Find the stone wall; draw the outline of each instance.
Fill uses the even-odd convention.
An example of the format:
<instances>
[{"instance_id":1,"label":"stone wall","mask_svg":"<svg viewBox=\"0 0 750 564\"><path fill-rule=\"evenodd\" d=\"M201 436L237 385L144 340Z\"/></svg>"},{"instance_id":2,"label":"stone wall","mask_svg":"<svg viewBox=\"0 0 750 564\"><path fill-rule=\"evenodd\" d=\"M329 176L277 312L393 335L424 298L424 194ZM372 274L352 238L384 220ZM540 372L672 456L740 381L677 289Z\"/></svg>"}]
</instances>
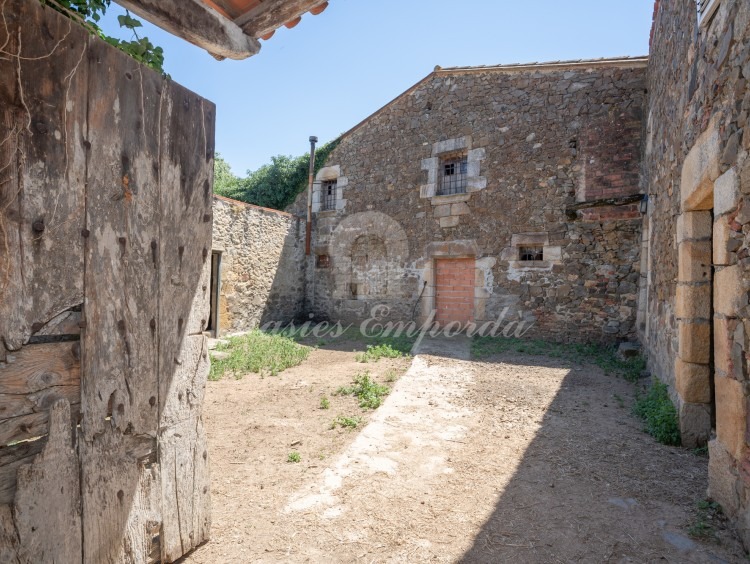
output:
<instances>
[{"instance_id":1,"label":"stone wall","mask_svg":"<svg viewBox=\"0 0 750 564\"><path fill-rule=\"evenodd\" d=\"M298 317L303 309L304 293L304 242L305 222L290 214L246 204L214 195L213 218L213 252L221 252L221 264L219 312L219 333L225 335L253 329L270 322L286 323Z\"/></svg>"},{"instance_id":2,"label":"stone wall","mask_svg":"<svg viewBox=\"0 0 750 564\"><path fill-rule=\"evenodd\" d=\"M641 328L653 372L670 384L679 409L683 443L690 447L709 441L710 463L710 494L737 525L746 545L750 545L750 453L748 449L748 377L747 362L750 310L746 294L750 275L750 159L746 158L750 137L746 132L750 110L750 3L739 0L717 0L718 9L713 18L699 23L694 2L659 2L655 13L649 76L649 102L642 187L649 193L648 275L644 279L647 307Z\"/></svg>"},{"instance_id":3,"label":"stone wall","mask_svg":"<svg viewBox=\"0 0 750 564\"><path fill-rule=\"evenodd\" d=\"M319 175L313 198L315 263L308 274L311 312L321 317L352 320L367 317L376 305L387 305L394 320L426 319L436 303L433 263L441 257L476 259L474 317L477 322L495 320L505 312L505 320L534 322L527 336L540 336L556 340L613 341L634 338L640 268L639 158L646 74L645 59L465 69L439 69L345 135ZM466 157L467 193L438 195L441 161L447 154ZM358 250L373 237L381 239L388 254L365 266ZM319 183L339 179L334 208L325 211ZM525 244L544 249L542 261L521 262L518 252ZM303 193L291 209L303 211L306 197ZM360 287L363 271L374 283Z\"/></svg>"}]
</instances>

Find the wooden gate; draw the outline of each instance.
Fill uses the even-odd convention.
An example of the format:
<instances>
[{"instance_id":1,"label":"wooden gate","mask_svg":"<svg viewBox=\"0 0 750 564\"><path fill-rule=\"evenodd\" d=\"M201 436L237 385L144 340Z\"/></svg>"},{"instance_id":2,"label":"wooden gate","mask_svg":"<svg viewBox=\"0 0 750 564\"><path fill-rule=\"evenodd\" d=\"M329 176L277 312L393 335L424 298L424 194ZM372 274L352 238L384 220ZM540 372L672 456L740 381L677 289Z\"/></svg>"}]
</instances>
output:
<instances>
[{"instance_id":1,"label":"wooden gate","mask_svg":"<svg viewBox=\"0 0 750 564\"><path fill-rule=\"evenodd\" d=\"M207 457L201 412L208 362L204 330L208 314L215 106L96 39L77 24L33 0L7 0L1 4L0 48L0 562L126 562L173 561L208 538L210 522Z\"/></svg>"}]
</instances>

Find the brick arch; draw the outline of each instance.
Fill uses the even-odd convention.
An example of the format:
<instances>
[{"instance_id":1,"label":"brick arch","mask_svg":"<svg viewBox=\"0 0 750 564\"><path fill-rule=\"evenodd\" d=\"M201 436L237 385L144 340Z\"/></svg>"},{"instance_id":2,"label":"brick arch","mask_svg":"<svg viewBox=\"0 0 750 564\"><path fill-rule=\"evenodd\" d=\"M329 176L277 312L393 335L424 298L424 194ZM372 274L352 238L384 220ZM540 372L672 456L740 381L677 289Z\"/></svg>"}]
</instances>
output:
<instances>
[{"instance_id":1,"label":"brick arch","mask_svg":"<svg viewBox=\"0 0 750 564\"><path fill-rule=\"evenodd\" d=\"M379 212L362 212L345 217L333 232L331 240L331 252L335 285L333 293L335 299L358 299L352 293L352 284L359 282L352 279L353 272L357 272L357 265L352 262L353 254L362 241L372 241L376 238L381 241L384 255L378 257L378 266L384 271L385 279L380 283L386 285L388 295L394 297L401 293L400 282L409 251L406 233L399 223L389 216ZM360 294L359 299L364 299Z\"/></svg>"}]
</instances>

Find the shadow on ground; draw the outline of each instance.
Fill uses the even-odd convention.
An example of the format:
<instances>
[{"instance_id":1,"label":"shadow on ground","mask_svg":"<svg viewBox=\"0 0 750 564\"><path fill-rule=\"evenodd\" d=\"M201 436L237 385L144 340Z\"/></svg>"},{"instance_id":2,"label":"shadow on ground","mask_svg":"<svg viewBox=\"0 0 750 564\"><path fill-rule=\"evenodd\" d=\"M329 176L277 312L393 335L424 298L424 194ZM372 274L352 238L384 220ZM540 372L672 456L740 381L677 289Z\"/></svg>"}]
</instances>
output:
<instances>
[{"instance_id":1,"label":"shadow on ground","mask_svg":"<svg viewBox=\"0 0 750 564\"><path fill-rule=\"evenodd\" d=\"M705 497L707 482L707 459L684 449L661 445L641 431L640 424L630 413L636 386L595 369L544 357L504 354L480 363L472 402L490 407L497 415L479 432L486 435L487 457L496 457L508 477L497 481L497 488L478 484L478 489L498 496L493 510L460 561L465 563L486 562L734 562L746 559L738 542L722 520L707 521L696 510L696 504ZM556 381L537 377L496 378L510 368L521 376L541 366L568 369L567 375ZM535 433L525 441L517 434L530 432L523 420L539 423ZM502 461L515 456L518 462L514 470ZM700 540L690 537L690 533L703 533ZM545 394L552 400L545 408Z\"/></svg>"}]
</instances>

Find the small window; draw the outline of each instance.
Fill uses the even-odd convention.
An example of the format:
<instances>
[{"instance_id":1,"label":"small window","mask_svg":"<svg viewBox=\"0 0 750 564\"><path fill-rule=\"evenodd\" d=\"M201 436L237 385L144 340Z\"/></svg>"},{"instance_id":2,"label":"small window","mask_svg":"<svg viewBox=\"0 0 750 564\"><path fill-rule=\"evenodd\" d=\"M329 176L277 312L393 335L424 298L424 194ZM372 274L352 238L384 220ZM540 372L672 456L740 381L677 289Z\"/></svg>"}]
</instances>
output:
<instances>
[{"instance_id":1,"label":"small window","mask_svg":"<svg viewBox=\"0 0 750 564\"><path fill-rule=\"evenodd\" d=\"M316 258L316 267L324 269L330 267L330 256L326 254L319 254Z\"/></svg>"},{"instance_id":2,"label":"small window","mask_svg":"<svg viewBox=\"0 0 750 564\"><path fill-rule=\"evenodd\" d=\"M337 191L337 180L331 180L321 182L321 209L324 211L336 209Z\"/></svg>"},{"instance_id":3,"label":"small window","mask_svg":"<svg viewBox=\"0 0 750 564\"><path fill-rule=\"evenodd\" d=\"M520 246L519 249L519 261L543 261L543 246Z\"/></svg>"},{"instance_id":4,"label":"small window","mask_svg":"<svg viewBox=\"0 0 750 564\"><path fill-rule=\"evenodd\" d=\"M437 195L444 195L461 194L466 193L467 181L468 162L466 156L459 156L455 157L440 158L439 178L439 185Z\"/></svg>"},{"instance_id":5,"label":"small window","mask_svg":"<svg viewBox=\"0 0 750 564\"><path fill-rule=\"evenodd\" d=\"M702 25L707 25L715 13L718 7L720 0L697 0L698 16L699 23Z\"/></svg>"}]
</instances>

